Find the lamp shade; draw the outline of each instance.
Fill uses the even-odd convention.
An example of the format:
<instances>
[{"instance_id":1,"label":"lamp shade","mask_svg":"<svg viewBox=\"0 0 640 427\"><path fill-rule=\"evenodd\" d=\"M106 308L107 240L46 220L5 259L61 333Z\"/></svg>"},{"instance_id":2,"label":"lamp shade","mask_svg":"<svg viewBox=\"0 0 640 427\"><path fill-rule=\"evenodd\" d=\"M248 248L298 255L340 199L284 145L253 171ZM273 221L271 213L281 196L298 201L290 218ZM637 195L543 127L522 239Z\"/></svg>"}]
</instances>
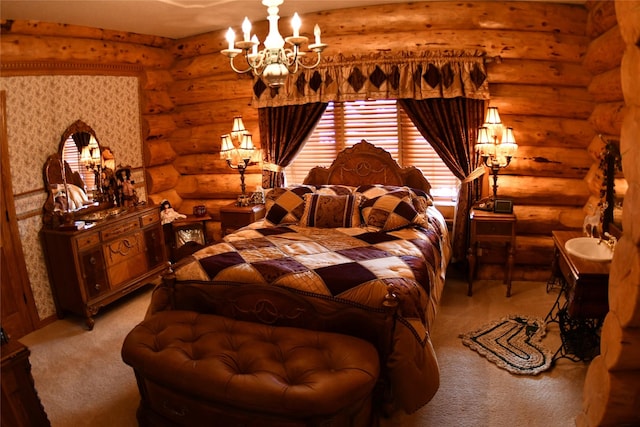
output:
<instances>
[{"instance_id":1,"label":"lamp shade","mask_svg":"<svg viewBox=\"0 0 640 427\"><path fill-rule=\"evenodd\" d=\"M91 151L88 145L87 146L83 146L81 153L81 156L80 161L86 163L88 163L92 161Z\"/></svg>"},{"instance_id":2,"label":"lamp shade","mask_svg":"<svg viewBox=\"0 0 640 427\"><path fill-rule=\"evenodd\" d=\"M495 146L491 137L489 129L484 126L479 128L477 141L475 149L481 156L492 156L495 152Z\"/></svg>"},{"instance_id":3,"label":"lamp shade","mask_svg":"<svg viewBox=\"0 0 640 427\"><path fill-rule=\"evenodd\" d=\"M244 160L249 160L252 156L255 148L252 141L252 134L245 133L242 137L240 145L238 150L240 157Z\"/></svg>"},{"instance_id":4,"label":"lamp shade","mask_svg":"<svg viewBox=\"0 0 640 427\"><path fill-rule=\"evenodd\" d=\"M485 120L485 124L490 125L499 125L501 124L501 120L498 112L498 108L496 107L488 107Z\"/></svg>"},{"instance_id":5,"label":"lamp shade","mask_svg":"<svg viewBox=\"0 0 640 427\"><path fill-rule=\"evenodd\" d=\"M232 132L244 132L245 128L241 117L237 116L233 118Z\"/></svg>"},{"instance_id":6,"label":"lamp shade","mask_svg":"<svg viewBox=\"0 0 640 427\"><path fill-rule=\"evenodd\" d=\"M220 158L224 160L232 158L232 154L234 149L234 146L231 140L230 134L226 134L221 136L221 145Z\"/></svg>"},{"instance_id":7,"label":"lamp shade","mask_svg":"<svg viewBox=\"0 0 640 427\"><path fill-rule=\"evenodd\" d=\"M503 131L502 141L499 147L500 155L509 158L514 156L517 150L518 146L516 143L515 138L513 134L513 128L508 127Z\"/></svg>"},{"instance_id":8,"label":"lamp shade","mask_svg":"<svg viewBox=\"0 0 640 427\"><path fill-rule=\"evenodd\" d=\"M236 116L233 120L232 129L230 134L230 138L238 144L241 142L242 135L247 132L246 131L244 124L240 116Z\"/></svg>"}]
</instances>

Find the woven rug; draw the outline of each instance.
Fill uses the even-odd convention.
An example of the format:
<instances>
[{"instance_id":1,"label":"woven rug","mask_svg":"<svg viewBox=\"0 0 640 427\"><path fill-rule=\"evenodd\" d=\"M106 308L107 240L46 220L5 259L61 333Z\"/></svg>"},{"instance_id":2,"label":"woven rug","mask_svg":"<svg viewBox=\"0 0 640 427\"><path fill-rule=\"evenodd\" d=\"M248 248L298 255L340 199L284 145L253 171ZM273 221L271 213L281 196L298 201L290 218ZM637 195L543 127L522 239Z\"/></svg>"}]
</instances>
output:
<instances>
[{"instance_id":1,"label":"woven rug","mask_svg":"<svg viewBox=\"0 0 640 427\"><path fill-rule=\"evenodd\" d=\"M514 374L535 375L546 370L552 365L553 354L541 345L541 339L545 334L546 326L543 320L535 318L530 318L523 316L512 315L502 319L483 326L479 329L459 336L464 344L498 366Z\"/></svg>"}]
</instances>

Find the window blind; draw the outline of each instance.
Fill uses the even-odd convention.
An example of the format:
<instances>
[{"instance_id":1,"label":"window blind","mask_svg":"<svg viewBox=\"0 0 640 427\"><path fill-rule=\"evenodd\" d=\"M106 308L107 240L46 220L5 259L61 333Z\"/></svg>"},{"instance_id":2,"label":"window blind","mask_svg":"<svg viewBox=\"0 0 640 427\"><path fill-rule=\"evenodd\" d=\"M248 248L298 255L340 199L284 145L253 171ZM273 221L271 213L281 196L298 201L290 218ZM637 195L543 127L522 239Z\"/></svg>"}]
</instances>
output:
<instances>
[{"instance_id":1,"label":"window blind","mask_svg":"<svg viewBox=\"0 0 640 427\"><path fill-rule=\"evenodd\" d=\"M431 147L420 134L406 114L397 104L396 100L367 100L338 103L331 102L301 151L285 172L289 184L301 183L311 168L315 166L329 166L343 148L352 146L363 139L387 151L402 166L413 165L420 169L431 184L433 197L455 197L458 181Z\"/></svg>"},{"instance_id":2,"label":"window blind","mask_svg":"<svg viewBox=\"0 0 640 427\"><path fill-rule=\"evenodd\" d=\"M93 189L95 184L95 175L93 171L86 168L84 164L80 161L81 153L77 148L75 142L71 136L65 141L64 152L64 159L69 165L72 171L78 171L85 184L84 190L87 192Z\"/></svg>"}]
</instances>

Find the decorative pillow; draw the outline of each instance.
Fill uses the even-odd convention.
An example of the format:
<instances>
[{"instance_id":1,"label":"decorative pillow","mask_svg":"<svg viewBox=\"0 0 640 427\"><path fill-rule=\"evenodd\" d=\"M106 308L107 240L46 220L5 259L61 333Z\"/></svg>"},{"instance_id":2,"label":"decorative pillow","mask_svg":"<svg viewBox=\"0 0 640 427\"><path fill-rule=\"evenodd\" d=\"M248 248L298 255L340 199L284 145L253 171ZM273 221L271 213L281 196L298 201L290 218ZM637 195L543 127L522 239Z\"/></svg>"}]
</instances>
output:
<instances>
[{"instance_id":1,"label":"decorative pillow","mask_svg":"<svg viewBox=\"0 0 640 427\"><path fill-rule=\"evenodd\" d=\"M356 187L344 185L340 185L336 184L336 185L327 184L325 185L321 185L316 187L316 194L339 195L349 195L355 193Z\"/></svg>"},{"instance_id":2,"label":"decorative pillow","mask_svg":"<svg viewBox=\"0 0 640 427\"><path fill-rule=\"evenodd\" d=\"M376 184L372 184L368 185L361 185L356 188L356 192L362 193L366 198L371 199L386 194L390 192L394 192L400 190L408 190L408 187L400 186L396 186Z\"/></svg>"},{"instance_id":3,"label":"decorative pillow","mask_svg":"<svg viewBox=\"0 0 640 427\"><path fill-rule=\"evenodd\" d=\"M410 190L413 194L412 197L412 201L414 206L419 213L425 213L428 207L433 205L433 200L429 193L419 189L414 188L410 188Z\"/></svg>"},{"instance_id":4,"label":"decorative pillow","mask_svg":"<svg viewBox=\"0 0 640 427\"><path fill-rule=\"evenodd\" d=\"M315 194L304 194L305 206L304 213L298 225L308 227L330 228L343 227L359 227L361 223L359 206L362 199L361 194L337 195Z\"/></svg>"},{"instance_id":5,"label":"decorative pillow","mask_svg":"<svg viewBox=\"0 0 640 427\"><path fill-rule=\"evenodd\" d=\"M390 193L371 199L365 200L361 206L361 210L365 225L378 228L384 231L390 231L405 227L413 223L421 225L426 225L426 218L415 209L409 197L408 201L406 197L397 197L397 194Z\"/></svg>"},{"instance_id":6,"label":"decorative pillow","mask_svg":"<svg viewBox=\"0 0 640 427\"><path fill-rule=\"evenodd\" d=\"M310 193L314 193L314 188L309 186L298 186L294 187L279 187L268 190L265 196L265 207L266 211L265 218L265 222L270 225L274 226L282 224L297 224L304 213L304 195Z\"/></svg>"},{"instance_id":7,"label":"decorative pillow","mask_svg":"<svg viewBox=\"0 0 640 427\"><path fill-rule=\"evenodd\" d=\"M420 213L425 213L428 206L433 205L432 200L430 195L425 191L404 186L394 186L375 184L370 185L365 185L359 186L356 190L364 195L366 198L371 199L382 195L391 193L408 197L416 210Z\"/></svg>"}]
</instances>

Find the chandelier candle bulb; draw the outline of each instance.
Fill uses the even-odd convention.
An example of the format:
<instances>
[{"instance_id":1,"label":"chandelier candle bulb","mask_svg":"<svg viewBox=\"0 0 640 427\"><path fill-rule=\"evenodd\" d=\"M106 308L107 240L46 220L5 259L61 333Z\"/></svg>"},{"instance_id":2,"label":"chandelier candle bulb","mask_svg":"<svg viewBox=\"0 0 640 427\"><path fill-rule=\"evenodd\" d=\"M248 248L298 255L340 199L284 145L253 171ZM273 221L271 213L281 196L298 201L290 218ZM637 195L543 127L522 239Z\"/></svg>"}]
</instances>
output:
<instances>
[{"instance_id":1,"label":"chandelier candle bulb","mask_svg":"<svg viewBox=\"0 0 640 427\"><path fill-rule=\"evenodd\" d=\"M250 57L251 62L252 61L255 61L255 59L258 55L258 49L259 41L255 33L251 39L251 42L254 43L252 49L252 53Z\"/></svg>"},{"instance_id":2,"label":"chandelier candle bulb","mask_svg":"<svg viewBox=\"0 0 640 427\"><path fill-rule=\"evenodd\" d=\"M232 51L234 49L235 33L231 27L230 26L226 34L226 39L228 43L228 50Z\"/></svg>"},{"instance_id":3,"label":"chandelier candle bulb","mask_svg":"<svg viewBox=\"0 0 640 427\"><path fill-rule=\"evenodd\" d=\"M295 38L299 37L299 32L301 25L301 20L299 16L296 11L293 17L291 23L293 30L293 37Z\"/></svg>"},{"instance_id":4,"label":"chandelier candle bulb","mask_svg":"<svg viewBox=\"0 0 640 427\"><path fill-rule=\"evenodd\" d=\"M321 32L320 28L318 24L315 24L314 29L315 43L316 45L320 45L321 43Z\"/></svg>"},{"instance_id":5,"label":"chandelier candle bulb","mask_svg":"<svg viewBox=\"0 0 640 427\"><path fill-rule=\"evenodd\" d=\"M244 39L245 43L246 42L250 41L251 23L248 19L248 17L245 17L244 22L243 20L242 28Z\"/></svg>"}]
</instances>

